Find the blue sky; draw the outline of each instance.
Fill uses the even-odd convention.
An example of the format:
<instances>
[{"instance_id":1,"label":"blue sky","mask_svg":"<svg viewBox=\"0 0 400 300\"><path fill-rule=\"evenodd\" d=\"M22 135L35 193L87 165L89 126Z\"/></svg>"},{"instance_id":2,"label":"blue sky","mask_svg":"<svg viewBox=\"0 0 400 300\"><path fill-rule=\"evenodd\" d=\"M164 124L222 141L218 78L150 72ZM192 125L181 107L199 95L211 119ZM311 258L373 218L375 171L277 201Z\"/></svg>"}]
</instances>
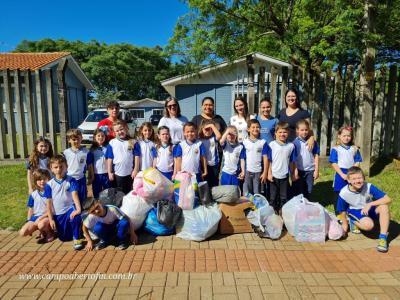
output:
<instances>
[{"instance_id":1,"label":"blue sky","mask_svg":"<svg viewBox=\"0 0 400 300\"><path fill-rule=\"evenodd\" d=\"M12 51L18 43L24 39L31 40L37 40L45 38L89 41L93 39L107 43L129 43L139 46L165 46L172 33L178 17L186 13L188 9L185 4L177 0L128 0L124 1L118 0L107 1L103 0L71 0L67 1L51 0L20 0L16 1L2 1L1 7L2 13L0 20L0 52Z\"/></svg>"}]
</instances>

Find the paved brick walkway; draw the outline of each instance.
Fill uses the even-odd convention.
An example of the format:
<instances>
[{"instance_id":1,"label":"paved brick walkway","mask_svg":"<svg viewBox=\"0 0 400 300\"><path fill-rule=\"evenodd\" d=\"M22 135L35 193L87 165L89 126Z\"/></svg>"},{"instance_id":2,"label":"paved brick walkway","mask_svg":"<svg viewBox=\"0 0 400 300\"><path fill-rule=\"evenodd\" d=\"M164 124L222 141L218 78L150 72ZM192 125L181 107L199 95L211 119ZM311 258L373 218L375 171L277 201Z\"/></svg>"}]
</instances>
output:
<instances>
[{"instance_id":1,"label":"paved brick walkway","mask_svg":"<svg viewBox=\"0 0 400 300\"><path fill-rule=\"evenodd\" d=\"M104 250L95 252L72 251L72 244L57 241L46 245L37 245L34 238L22 238L17 236L15 232L0 231L0 299L22 298L27 299L59 299L63 298L80 299L109 299L113 298L142 299L228 299L301 299L400 299L400 238L393 239L389 252L385 254L379 253L375 250L376 240L367 238L362 235L350 235L346 241L329 241L323 244L300 244L287 234L278 241L263 239L254 234L241 234L229 236L216 236L211 240L200 243L180 240L174 236L153 238L147 235L140 235L140 244L125 251L119 251L109 247ZM117 273L127 277L107 280L77 277L80 274L100 274L113 277ZM47 274L61 274L76 277L68 280L50 279ZM42 274L44 277L32 277L32 274Z\"/></svg>"}]
</instances>

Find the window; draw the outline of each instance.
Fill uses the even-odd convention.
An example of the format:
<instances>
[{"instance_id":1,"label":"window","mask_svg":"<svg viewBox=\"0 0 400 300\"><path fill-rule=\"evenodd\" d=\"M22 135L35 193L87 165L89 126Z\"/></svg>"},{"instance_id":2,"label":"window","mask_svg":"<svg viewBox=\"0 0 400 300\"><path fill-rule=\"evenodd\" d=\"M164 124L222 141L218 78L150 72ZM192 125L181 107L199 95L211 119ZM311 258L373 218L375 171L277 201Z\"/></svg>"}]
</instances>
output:
<instances>
[{"instance_id":1,"label":"window","mask_svg":"<svg viewBox=\"0 0 400 300\"><path fill-rule=\"evenodd\" d=\"M161 115L162 117L163 113L163 109L153 109L152 112L153 115Z\"/></svg>"},{"instance_id":2,"label":"window","mask_svg":"<svg viewBox=\"0 0 400 300\"><path fill-rule=\"evenodd\" d=\"M144 119L144 113L145 113L144 109L131 109L130 111L132 115L133 118L136 119Z\"/></svg>"}]
</instances>

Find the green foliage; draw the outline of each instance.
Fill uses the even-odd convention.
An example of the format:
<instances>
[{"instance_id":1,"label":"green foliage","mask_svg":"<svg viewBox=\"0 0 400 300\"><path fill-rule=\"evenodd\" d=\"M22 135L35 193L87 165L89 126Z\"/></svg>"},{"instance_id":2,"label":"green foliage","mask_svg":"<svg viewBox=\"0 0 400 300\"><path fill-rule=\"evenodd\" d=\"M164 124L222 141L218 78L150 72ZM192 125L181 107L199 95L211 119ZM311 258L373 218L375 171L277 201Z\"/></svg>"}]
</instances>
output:
<instances>
[{"instance_id":1,"label":"green foliage","mask_svg":"<svg viewBox=\"0 0 400 300\"><path fill-rule=\"evenodd\" d=\"M176 75L184 69L182 66L171 63L168 55L159 47L150 48L146 47L138 47L128 44L116 44L108 45L104 43L100 43L94 40L87 43L79 41L73 41L44 39L37 41L23 41L16 47L15 52L44 52L67 51L71 53L96 88L97 97L90 102L99 102L106 101L105 97L111 97L114 99L140 99L146 97L158 99L165 97L165 92L159 82L163 79Z\"/></svg>"}]
</instances>

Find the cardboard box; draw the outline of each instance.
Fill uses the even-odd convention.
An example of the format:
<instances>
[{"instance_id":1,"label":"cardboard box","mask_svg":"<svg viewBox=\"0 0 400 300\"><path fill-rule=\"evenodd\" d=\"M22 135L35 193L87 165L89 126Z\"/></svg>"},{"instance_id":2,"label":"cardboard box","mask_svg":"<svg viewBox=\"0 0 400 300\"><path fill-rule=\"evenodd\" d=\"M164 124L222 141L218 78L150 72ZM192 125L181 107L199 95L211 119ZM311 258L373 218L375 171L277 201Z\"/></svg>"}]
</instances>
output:
<instances>
[{"instance_id":1,"label":"cardboard box","mask_svg":"<svg viewBox=\"0 0 400 300\"><path fill-rule=\"evenodd\" d=\"M254 232L250 223L245 215L244 210L252 206L253 204L249 202L244 203L232 204L220 203L219 207L222 213L222 217L219 224L219 232L222 234L245 233L249 233Z\"/></svg>"}]
</instances>

